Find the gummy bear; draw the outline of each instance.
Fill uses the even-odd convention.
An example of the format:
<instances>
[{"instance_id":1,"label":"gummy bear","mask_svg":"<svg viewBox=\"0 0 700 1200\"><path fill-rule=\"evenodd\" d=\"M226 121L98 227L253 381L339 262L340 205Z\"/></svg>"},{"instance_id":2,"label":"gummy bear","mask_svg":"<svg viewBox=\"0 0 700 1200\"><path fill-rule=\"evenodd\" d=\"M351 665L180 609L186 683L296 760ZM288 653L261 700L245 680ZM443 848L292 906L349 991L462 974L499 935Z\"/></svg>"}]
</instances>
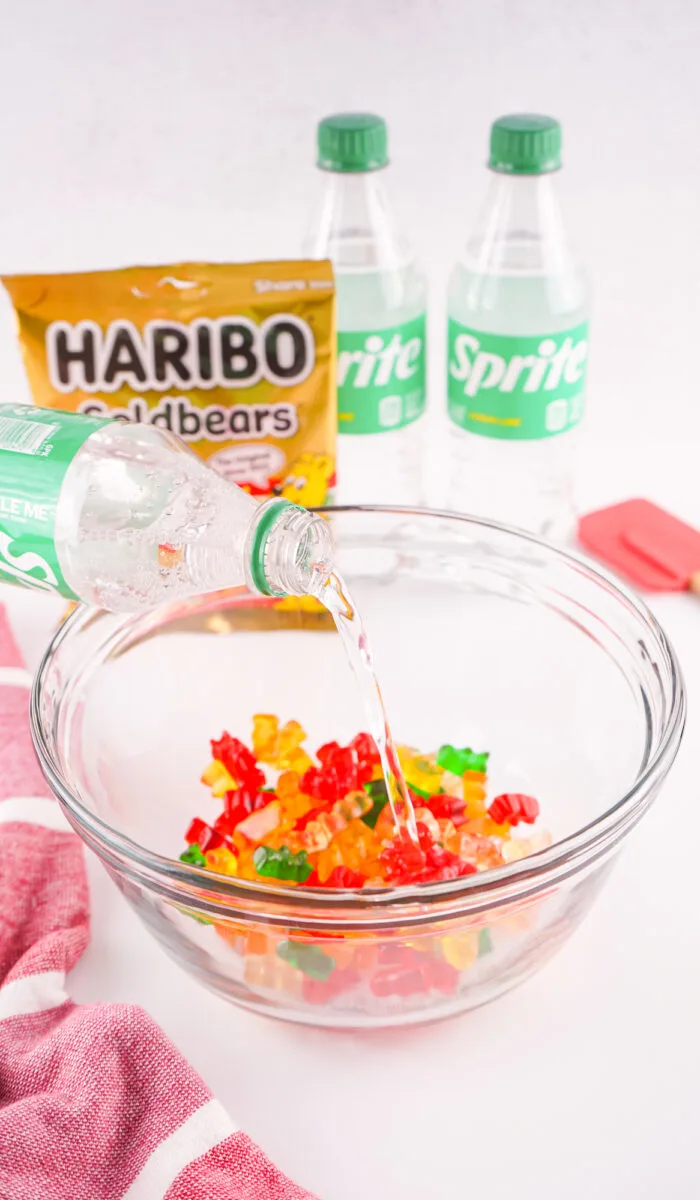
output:
<instances>
[{"instance_id":1,"label":"gummy bear","mask_svg":"<svg viewBox=\"0 0 700 1200\"><path fill-rule=\"evenodd\" d=\"M218 741L212 739L211 746L213 758L222 763L229 773L240 784L258 788L265 785L265 775L258 767L254 756L240 740L225 732Z\"/></svg>"},{"instance_id":2,"label":"gummy bear","mask_svg":"<svg viewBox=\"0 0 700 1200\"><path fill-rule=\"evenodd\" d=\"M458 970L465 970L470 968L476 961L479 955L479 942L477 933L471 930L467 930L456 934L445 936L440 939L440 946L445 959L451 966Z\"/></svg>"},{"instance_id":3,"label":"gummy bear","mask_svg":"<svg viewBox=\"0 0 700 1200\"><path fill-rule=\"evenodd\" d=\"M338 799L342 794L335 771L332 767L324 767L320 768L310 767L302 777L299 784L301 792L318 800L333 802Z\"/></svg>"},{"instance_id":4,"label":"gummy bear","mask_svg":"<svg viewBox=\"0 0 700 1200\"><path fill-rule=\"evenodd\" d=\"M313 761L306 751L301 747L296 747L286 754L283 761L285 769L295 771L300 777L313 765Z\"/></svg>"},{"instance_id":5,"label":"gummy bear","mask_svg":"<svg viewBox=\"0 0 700 1200\"><path fill-rule=\"evenodd\" d=\"M362 817L363 822L372 829L376 828L377 821L385 806L387 805L389 797L385 781L383 779L364 783L364 789L372 802L372 806Z\"/></svg>"},{"instance_id":6,"label":"gummy bear","mask_svg":"<svg viewBox=\"0 0 700 1200\"><path fill-rule=\"evenodd\" d=\"M345 795L348 792L357 790L361 785L358 758L355 751L352 747L340 748L334 753L330 764L335 771L341 795Z\"/></svg>"},{"instance_id":7,"label":"gummy bear","mask_svg":"<svg viewBox=\"0 0 700 1200\"><path fill-rule=\"evenodd\" d=\"M320 812L316 818L308 823L303 831L299 836L302 845L311 853L323 850L329 845L334 836L346 827L348 822L340 813L336 812L335 807L330 811L324 810Z\"/></svg>"},{"instance_id":8,"label":"gummy bear","mask_svg":"<svg viewBox=\"0 0 700 1200\"><path fill-rule=\"evenodd\" d=\"M214 758L201 775L201 781L211 788L213 796L217 798L221 798L227 790L232 789L236 787L236 783L222 763Z\"/></svg>"},{"instance_id":9,"label":"gummy bear","mask_svg":"<svg viewBox=\"0 0 700 1200\"><path fill-rule=\"evenodd\" d=\"M497 796L490 806L488 812L493 821L500 825L507 821L514 826L523 821L530 824L534 823L539 814L539 802L534 798L523 794L510 793Z\"/></svg>"},{"instance_id":10,"label":"gummy bear","mask_svg":"<svg viewBox=\"0 0 700 1200\"><path fill-rule=\"evenodd\" d=\"M237 825L237 832L241 833L251 841L259 841L278 826L281 816L281 807L278 800L274 800L264 807L252 813Z\"/></svg>"},{"instance_id":11,"label":"gummy bear","mask_svg":"<svg viewBox=\"0 0 700 1200\"><path fill-rule=\"evenodd\" d=\"M358 889L363 887L366 877L358 871L354 871L344 865L340 865L335 867L326 880L326 886L333 888L349 888Z\"/></svg>"},{"instance_id":12,"label":"gummy bear","mask_svg":"<svg viewBox=\"0 0 700 1200\"><path fill-rule=\"evenodd\" d=\"M316 868L319 880L321 884L326 885L329 878L336 868L344 865L342 851L335 838L327 846L318 853Z\"/></svg>"},{"instance_id":13,"label":"gummy bear","mask_svg":"<svg viewBox=\"0 0 700 1200\"><path fill-rule=\"evenodd\" d=\"M322 745L316 752L316 756L323 767L329 765L335 753L341 749L339 743L334 741Z\"/></svg>"},{"instance_id":14,"label":"gummy bear","mask_svg":"<svg viewBox=\"0 0 700 1200\"><path fill-rule=\"evenodd\" d=\"M253 718L252 744L255 757L258 761L274 765L278 754L279 728L279 718L272 714L256 714Z\"/></svg>"},{"instance_id":15,"label":"gummy bear","mask_svg":"<svg viewBox=\"0 0 700 1200\"><path fill-rule=\"evenodd\" d=\"M307 736L305 731L298 721L290 719L279 731L279 738L277 746L277 756L275 764L279 769L295 769L289 760L301 746Z\"/></svg>"},{"instance_id":16,"label":"gummy bear","mask_svg":"<svg viewBox=\"0 0 700 1200\"><path fill-rule=\"evenodd\" d=\"M467 818L465 802L463 798L442 793L429 797L425 804L436 819L449 819L456 826L464 822Z\"/></svg>"},{"instance_id":17,"label":"gummy bear","mask_svg":"<svg viewBox=\"0 0 700 1200\"><path fill-rule=\"evenodd\" d=\"M488 753L475 753L469 748L457 749L449 743L441 746L437 756L437 763L447 771L458 776L464 776L465 772L485 772L489 755Z\"/></svg>"},{"instance_id":18,"label":"gummy bear","mask_svg":"<svg viewBox=\"0 0 700 1200\"><path fill-rule=\"evenodd\" d=\"M305 975L302 987L302 996L307 1003L322 1005L326 1004L339 995L353 988L360 982L361 976L355 967L349 966L334 971L325 981Z\"/></svg>"},{"instance_id":19,"label":"gummy bear","mask_svg":"<svg viewBox=\"0 0 700 1200\"><path fill-rule=\"evenodd\" d=\"M291 881L302 883L307 881L312 871L311 865L304 850L293 855L285 845L276 850L260 845L253 854L253 861L259 875L285 881Z\"/></svg>"},{"instance_id":20,"label":"gummy bear","mask_svg":"<svg viewBox=\"0 0 700 1200\"><path fill-rule=\"evenodd\" d=\"M408 882L425 867L425 855L421 846L416 846L411 838L407 829L402 828L397 833L392 842L382 851L379 860L387 880L397 882Z\"/></svg>"},{"instance_id":21,"label":"gummy bear","mask_svg":"<svg viewBox=\"0 0 700 1200\"><path fill-rule=\"evenodd\" d=\"M281 991L296 996L301 996L304 979L304 975L290 964L271 954L246 956L244 960L244 980L250 987Z\"/></svg>"},{"instance_id":22,"label":"gummy bear","mask_svg":"<svg viewBox=\"0 0 700 1200\"><path fill-rule=\"evenodd\" d=\"M196 843L202 853L221 845L224 843L224 837L200 818L194 818L187 830L185 834L185 841L189 844Z\"/></svg>"},{"instance_id":23,"label":"gummy bear","mask_svg":"<svg viewBox=\"0 0 700 1200\"><path fill-rule=\"evenodd\" d=\"M373 807L373 802L364 790L357 790L349 792L334 804L333 810L343 817L347 822L359 818L363 818Z\"/></svg>"},{"instance_id":24,"label":"gummy bear","mask_svg":"<svg viewBox=\"0 0 700 1200\"><path fill-rule=\"evenodd\" d=\"M443 775L443 769L429 758L416 755L399 750L399 758L405 779L409 788L419 796L425 798L435 793L439 786Z\"/></svg>"},{"instance_id":25,"label":"gummy bear","mask_svg":"<svg viewBox=\"0 0 700 1200\"><path fill-rule=\"evenodd\" d=\"M314 945L290 940L277 945L277 956L315 980L326 981L335 969L335 961Z\"/></svg>"},{"instance_id":26,"label":"gummy bear","mask_svg":"<svg viewBox=\"0 0 700 1200\"><path fill-rule=\"evenodd\" d=\"M207 851L205 855L206 865L209 869L220 874L231 875L236 875L237 871L237 861L236 857L228 847L224 845Z\"/></svg>"},{"instance_id":27,"label":"gummy bear","mask_svg":"<svg viewBox=\"0 0 700 1200\"><path fill-rule=\"evenodd\" d=\"M193 843L179 856L180 860L185 863L201 867L207 866L206 859L198 844Z\"/></svg>"},{"instance_id":28,"label":"gummy bear","mask_svg":"<svg viewBox=\"0 0 700 1200\"><path fill-rule=\"evenodd\" d=\"M215 824L216 828L223 832L232 832L247 816L256 811L263 808L276 798L275 794L250 787L242 787L226 793L224 812Z\"/></svg>"}]
</instances>

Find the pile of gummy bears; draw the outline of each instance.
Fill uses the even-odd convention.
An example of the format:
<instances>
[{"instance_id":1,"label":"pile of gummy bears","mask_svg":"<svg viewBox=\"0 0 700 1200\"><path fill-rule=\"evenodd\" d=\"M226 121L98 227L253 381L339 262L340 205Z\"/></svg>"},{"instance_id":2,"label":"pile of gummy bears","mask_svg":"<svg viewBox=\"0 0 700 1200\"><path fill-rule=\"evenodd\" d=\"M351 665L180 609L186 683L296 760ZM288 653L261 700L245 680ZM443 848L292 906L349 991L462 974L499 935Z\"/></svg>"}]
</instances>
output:
<instances>
[{"instance_id":1,"label":"pile of gummy bears","mask_svg":"<svg viewBox=\"0 0 700 1200\"><path fill-rule=\"evenodd\" d=\"M487 804L487 754L445 744L435 754L422 754L408 747L397 747L397 756L414 811L417 839L405 825L397 828L375 741L366 733L360 733L345 747L333 741L319 747L313 759L304 747L306 733L295 719L281 726L275 715L259 714L253 718L252 750L228 733L211 742L212 760L201 777L223 809L213 820L194 817L186 832L187 847L181 860L226 876L309 888L371 888L450 880L510 863L542 847L543 839L512 838L512 829L522 823L533 825L540 812L535 798L514 792L498 795Z\"/></svg>"}]
</instances>

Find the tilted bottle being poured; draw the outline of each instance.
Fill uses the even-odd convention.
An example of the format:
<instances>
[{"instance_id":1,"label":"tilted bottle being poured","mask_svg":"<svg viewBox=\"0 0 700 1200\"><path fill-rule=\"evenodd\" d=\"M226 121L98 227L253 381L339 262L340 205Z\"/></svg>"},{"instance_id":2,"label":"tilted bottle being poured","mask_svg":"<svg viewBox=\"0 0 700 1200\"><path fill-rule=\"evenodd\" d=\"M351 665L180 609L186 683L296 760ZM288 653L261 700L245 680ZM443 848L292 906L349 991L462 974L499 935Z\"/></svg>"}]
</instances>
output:
<instances>
[{"instance_id":1,"label":"tilted bottle being poured","mask_svg":"<svg viewBox=\"0 0 700 1200\"><path fill-rule=\"evenodd\" d=\"M118 612L140 611L189 595L244 585L260 595L317 594L332 572L332 541L328 522L280 498L261 503L211 470L175 436L149 425L132 424L25 406L0 405L0 580L66 596Z\"/></svg>"}]
</instances>

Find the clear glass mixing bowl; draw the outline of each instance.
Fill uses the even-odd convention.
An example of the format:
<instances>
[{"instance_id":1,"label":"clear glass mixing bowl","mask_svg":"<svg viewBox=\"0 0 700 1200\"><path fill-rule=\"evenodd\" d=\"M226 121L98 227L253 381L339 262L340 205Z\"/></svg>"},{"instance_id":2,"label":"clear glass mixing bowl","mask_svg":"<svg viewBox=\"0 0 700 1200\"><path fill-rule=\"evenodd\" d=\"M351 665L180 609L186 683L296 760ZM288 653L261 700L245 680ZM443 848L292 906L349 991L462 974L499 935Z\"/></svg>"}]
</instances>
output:
<instances>
[{"instance_id":1,"label":"clear glass mixing bowl","mask_svg":"<svg viewBox=\"0 0 700 1200\"><path fill-rule=\"evenodd\" d=\"M563 944L591 905L624 839L652 802L677 753L684 722L684 691L676 657L657 621L640 601L590 566L519 532L446 514L343 508L332 512L339 565L365 618L396 739L430 751L445 742L490 750L490 795L513 789L537 794L553 846L507 867L454 881L390 890L327 892L259 885L212 874L178 862L189 820L196 814L213 820L219 811L198 778L209 757L209 741L225 729L249 741L251 715L262 710L302 721L312 746L352 737L366 724L339 639L323 615L238 592L213 594L130 618L81 609L57 632L39 670L32 695L32 731L43 770L68 817L167 952L208 987L242 1006L294 1021L345 1028L399 1025L445 1017L488 1001L527 978Z\"/></svg>"}]
</instances>

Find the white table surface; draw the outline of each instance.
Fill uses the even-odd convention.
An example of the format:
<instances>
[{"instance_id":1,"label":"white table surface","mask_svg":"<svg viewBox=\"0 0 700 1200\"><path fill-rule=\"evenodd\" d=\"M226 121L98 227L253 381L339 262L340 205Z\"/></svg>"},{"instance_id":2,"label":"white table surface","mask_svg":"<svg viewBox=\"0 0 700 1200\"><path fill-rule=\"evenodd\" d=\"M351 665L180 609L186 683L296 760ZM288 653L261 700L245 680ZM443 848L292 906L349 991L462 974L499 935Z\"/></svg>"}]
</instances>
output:
<instances>
[{"instance_id":1,"label":"white table surface","mask_svg":"<svg viewBox=\"0 0 700 1200\"><path fill-rule=\"evenodd\" d=\"M700 725L692 699L700 680L700 602L688 596L658 596L651 603L680 655L691 697L689 722L680 755L656 805L636 830L592 913L563 951L527 984L487 1007L447 1023L403 1033L333 1034L289 1026L239 1011L209 994L179 970L154 943L96 860L88 856L93 915L93 940L68 983L76 1001L128 1001L145 1006L203 1077L233 1117L285 1171L325 1200L408 1200L519 1197L523 1200L672 1199L696 1195L700 1109L700 906L697 901L700 787L693 753ZM700 486L695 485L693 446L632 447L623 461L619 451L590 448L585 455L581 494L585 508L632 495L648 495L700 526ZM56 616L56 602L8 588L2 591L29 666L35 666Z\"/></svg>"}]
</instances>

